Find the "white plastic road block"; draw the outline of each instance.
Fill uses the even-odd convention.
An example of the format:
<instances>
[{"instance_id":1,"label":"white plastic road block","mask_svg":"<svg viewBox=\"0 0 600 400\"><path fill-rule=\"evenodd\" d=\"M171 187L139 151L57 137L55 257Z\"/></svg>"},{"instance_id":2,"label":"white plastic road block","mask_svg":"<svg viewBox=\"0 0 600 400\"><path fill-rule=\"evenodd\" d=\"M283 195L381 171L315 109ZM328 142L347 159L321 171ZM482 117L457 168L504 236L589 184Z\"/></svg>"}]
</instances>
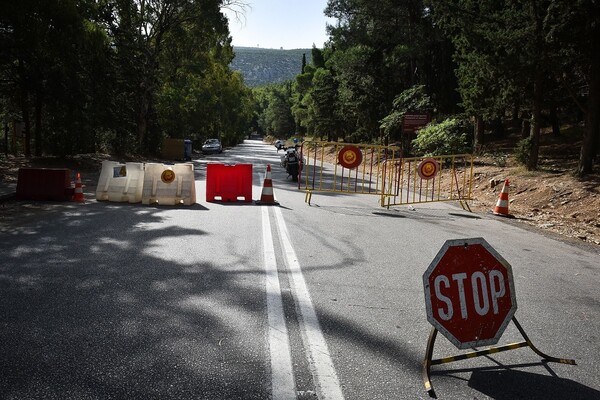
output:
<instances>
[{"instance_id":1,"label":"white plastic road block","mask_svg":"<svg viewBox=\"0 0 600 400\"><path fill-rule=\"evenodd\" d=\"M181 204L191 205L196 203L196 197L194 167L192 163L188 163L169 165L154 163L145 163L145 169L142 198L142 204L178 205Z\"/></svg>"},{"instance_id":2,"label":"white plastic road block","mask_svg":"<svg viewBox=\"0 0 600 400\"><path fill-rule=\"evenodd\" d=\"M142 193L144 178L144 163L122 163L111 161L102 161L102 168L96 192L96 199L100 201L123 202L136 203L142 201Z\"/></svg>"}]
</instances>

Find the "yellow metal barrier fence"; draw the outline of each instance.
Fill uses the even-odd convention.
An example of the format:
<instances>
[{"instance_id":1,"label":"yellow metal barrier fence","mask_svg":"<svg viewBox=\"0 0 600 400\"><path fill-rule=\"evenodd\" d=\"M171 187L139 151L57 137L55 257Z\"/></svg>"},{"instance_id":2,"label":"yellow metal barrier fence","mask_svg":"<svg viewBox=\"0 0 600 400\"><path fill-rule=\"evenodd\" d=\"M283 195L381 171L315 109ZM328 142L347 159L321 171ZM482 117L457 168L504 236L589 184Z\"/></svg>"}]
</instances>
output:
<instances>
[{"instance_id":1,"label":"yellow metal barrier fence","mask_svg":"<svg viewBox=\"0 0 600 400\"><path fill-rule=\"evenodd\" d=\"M383 196L390 196L394 194L385 191L394 189L390 184L386 185L384 169L389 161L393 163L399 160L400 149L396 147L373 145L340 143L336 142L317 142L307 141L302 144L301 153L305 160L299 181L299 188L304 189L306 193L305 201L309 203L313 192L326 192L367 194Z\"/></svg>"},{"instance_id":2,"label":"yellow metal barrier fence","mask_svg":"<svg viewBox=\"0 0 600 400\"><path fill-rule=\"evenodd\" d=\"M313 192L324 192L379 195L381 207L420 203L444 201L459 201L463 208L469 208L465 201L472 200L473 156L468 154L430 157L402 158L398 147L388 146L312 141L302 143L301 150L304 162L299 181L299 188L306 191L305 201L310 204Z\"/></svg>"},{"instance_id":3,"label":"yellow metal barrier fence","mask_svg":"<svg viewBox=\"0 0 600 400\"><path fill-rule=\"evenodd\" d=\"M406 158L393 161L386 161L384 170L385 174L384 179L388 187L386 192L392 194L382 197L381 205L385 207L409 204L446 201L459 201L463 209L471 209L465 201L472 200L473 156L468 154L443 156Z\"/></svg>"}]
</instances>

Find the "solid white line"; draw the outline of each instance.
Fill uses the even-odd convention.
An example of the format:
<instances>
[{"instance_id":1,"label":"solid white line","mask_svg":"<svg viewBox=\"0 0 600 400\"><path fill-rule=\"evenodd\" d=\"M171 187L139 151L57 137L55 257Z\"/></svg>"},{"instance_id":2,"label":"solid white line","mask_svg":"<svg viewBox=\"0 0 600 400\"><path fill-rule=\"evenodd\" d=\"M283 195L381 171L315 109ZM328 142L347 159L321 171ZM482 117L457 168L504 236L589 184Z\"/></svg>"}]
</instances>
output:
<instances>
[{"instance_id":1,"label":"solid white line","mask_svg":"<svg viewBox=\"0 0 600 400\"><path fill-rule=\"evenodd\" d=\"M275 213L283 249L286 258L286 262L291 274L291 285L296 303L302 318L300 324L307 342L305 346L309 349L310 364L315 380L318 398L322 400L340 400L344 399L335 368L324 337L304 278L286 226L280 208L275 208Z\"/></svg>"},{"instance_id":2,"label":"solid white line","mask_svg":"<svg viewBox=\"0 0 600 400\"><path fill-rule=\"evenodd\" d=\"M271 365L271 372L272 400L287 400L296 399L296 392L288 333L284 315L282 298L278 275L277 266L272 235L268 207L262 206L262 219L264 262L266 281L267 309L269 330L268 336Z\"/></svg>"}]
</instances>

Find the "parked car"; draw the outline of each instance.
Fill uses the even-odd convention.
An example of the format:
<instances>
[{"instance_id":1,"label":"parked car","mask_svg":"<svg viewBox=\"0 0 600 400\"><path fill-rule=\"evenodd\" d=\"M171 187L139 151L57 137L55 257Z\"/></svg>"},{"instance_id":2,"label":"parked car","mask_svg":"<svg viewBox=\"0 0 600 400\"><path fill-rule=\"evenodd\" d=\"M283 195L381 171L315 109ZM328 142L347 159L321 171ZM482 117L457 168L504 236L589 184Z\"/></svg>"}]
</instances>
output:
<instances>
[{"instance_id":1,"label":"parked car","mask_svg":"<svg viewBox=\"0 0 600 400\"><path fill-rule=\"evenodd\" d=\"M205 141L205 142L202 146L202 151L205 155L206 154L222 153L222 147L221 143L219 139L209 139Z\"/></svg>"}]
</instances>

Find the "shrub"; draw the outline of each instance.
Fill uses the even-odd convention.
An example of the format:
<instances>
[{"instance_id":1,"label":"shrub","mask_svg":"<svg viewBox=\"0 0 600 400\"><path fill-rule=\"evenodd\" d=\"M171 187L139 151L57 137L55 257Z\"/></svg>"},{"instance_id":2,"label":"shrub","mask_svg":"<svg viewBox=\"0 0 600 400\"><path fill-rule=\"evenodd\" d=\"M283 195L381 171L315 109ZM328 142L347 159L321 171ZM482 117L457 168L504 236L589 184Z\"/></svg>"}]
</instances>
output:
<instances>
[{"instance_id":1,"label":"shrub","mask_svg":"<svg viewBox=\"0 0 600 400\"><path fill-rule=\"evenodd\" d=\"M528 137L523 139L518 142L514 152L515 159L522 165L527 165L530 157L531 151L533 144L532 137Z\"/></svg>"},{"instance_id":2,"label":"shrub","mask_svg":"<svg viewBox=\"0 0 600 400\"><path fill-rule=\"evenodd\" d=\"M431 156L457 154L467 153L471 151L471 146L468 139L470 130L468 122L460 119L451 118L445 120L440 123L431 123L419 131L416 139L412 141L413 151L419 155Z\"/></svg>"}]
</instances>

